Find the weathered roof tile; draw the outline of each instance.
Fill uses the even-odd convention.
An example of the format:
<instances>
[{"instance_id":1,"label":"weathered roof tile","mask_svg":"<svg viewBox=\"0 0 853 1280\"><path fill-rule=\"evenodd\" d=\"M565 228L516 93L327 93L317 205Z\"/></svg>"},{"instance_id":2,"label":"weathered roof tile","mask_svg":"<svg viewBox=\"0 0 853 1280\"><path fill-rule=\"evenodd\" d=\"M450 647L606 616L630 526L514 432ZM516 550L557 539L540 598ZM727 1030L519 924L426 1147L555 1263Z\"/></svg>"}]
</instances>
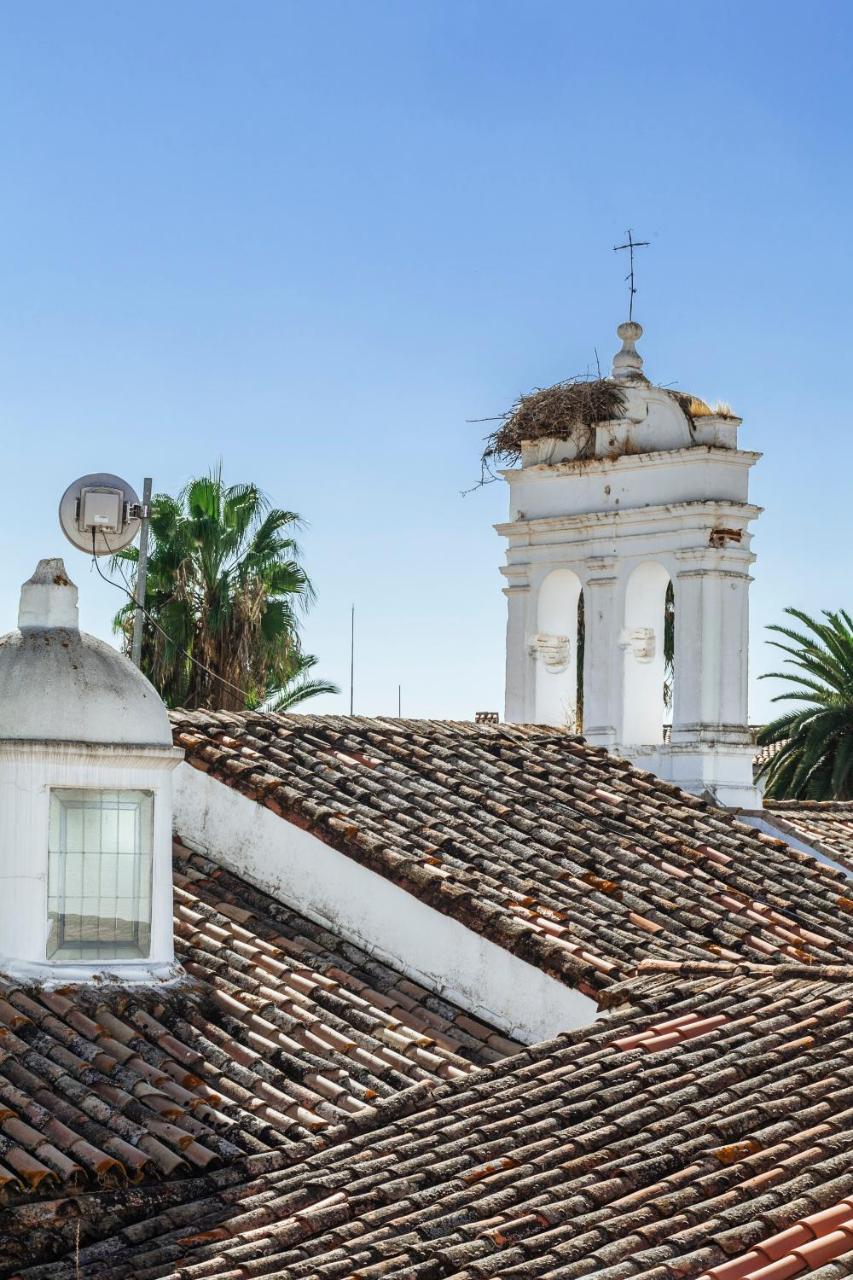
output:
<instances>
[{"instance_id":1,"label":"weathered roof tile","mask_svg":"<svg viewBox=\"0 0 853 1280\"><path fill-rule=\"evenodd\" d=\"M193 985L168 992L0 989L0 1195L4 1195L0 1273L35 1280L235 1280L263 1274L283 1280L583 1280L718 1280L721 1268L747 1280L777 1280L785 1272L830 1280L853 1275L853 946L840 875L557 730L182 712L175 726L194 761L413 892L555 974L597 992L606 1012L592 1027L516 1053L513 1042L197 854L176 850L176 940Z\"/></svg>"},{"instance_id":2,"label":"weathered roof tile","mask_svg":"<svg viewBox=\"0 0 853 1280\"><path fill-rule=\"evenodd\" d=\"M804 842L853 873L853 801L793 801L765 801L764 811L767 819L783 836L791 836Z\"/></svg>"},{"instance_id":3,"label":"weathered roof tile","mask_svg":"<svg viewBox=\"0 0 853 1280\"><path fill-rule=\"evenodd\" d=\"M491 940L584 991L600 991L650 957L790 960L822 964L853 959L844 877L714 808L555 727L180 711L172 714L176 744L184 746L189 761L251 797L275 791L281 815ZM236 774L230 769L236 757L250 765Z\"/></svg>"},{"instance_id":4,"label":"weathered roof tile","mask_svg":"<svg viewBox=\"0 0 853 1280\"><path fill-rule=\"evenodd\" d=\"M454 1084L428 1079L340 1125L334 1146L299 1152L261 1168L250 1154L199 1182L188 1177L176 1186L185 1203L151 1204L140 1228L98 1230L86 1217L86 1233L107 1237L80 1254L86 1280L108 1280L271 1275L296 1279L374 1274L385 1279L485 1277L636 1277L642 1280L716 1280L731 1275L750 1279L780 1262L826 1280L839 1280L853 1240L853 1095L853 969L785 972L784 966L738 965L709 974L659 972L653 966L612 993L620 1008L588 1028L525 1051ZM21 1270L28 1280L73 1280L73 1260ZM676 1040L643 1051L664 1026Z\"/></svg>"},{"instance_id":5,"label":"weathered roof tile","mask_svg":"<svg viewBox=\"0 0 853 1280\"><path fill-rule=\"evenodd\" d=\"M227 1165L295 1149L309 1134L329 1135L376 1100L419 1082L463 1079L478 1065L496 1062L519 1046L444 1000L422 1009L417 999L425 990L198 855L176 845L175 866L176 947L192 981L162 991L100 986L47 989L0 982L0 1200L10 1204L0 1244L0 1274L6 1274L15 1256L49 1254L62 1242L55 1232L71 1202L51 1198L119 1187L110 1221L133 1219L156 1178L183 1180L216 1170L227 1178ZM44 1211L31 1220L25 1202L34 1199ZM26 1230L27 1243L15 1238L11 1226Z\"/></svg>"}]
</instances>

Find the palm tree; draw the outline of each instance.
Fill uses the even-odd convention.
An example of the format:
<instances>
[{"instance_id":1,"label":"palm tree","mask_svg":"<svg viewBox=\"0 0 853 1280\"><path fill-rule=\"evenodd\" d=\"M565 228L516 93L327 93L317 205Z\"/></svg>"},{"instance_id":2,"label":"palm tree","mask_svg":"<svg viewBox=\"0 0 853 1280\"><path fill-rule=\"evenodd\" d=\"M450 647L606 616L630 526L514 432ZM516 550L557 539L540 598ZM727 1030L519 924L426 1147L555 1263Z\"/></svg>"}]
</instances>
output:
<instances>
[{"instance_id":1,"label":"palm tree","mask_svg":"<svg viewBox=\"0 0 853 1280\"><path fill-rule=\"evenodd\" d=\"M340 688L334 683L308 675L318 661L315 655L300 654L293 670L284 685L274 690L265 700L260 709L269 712L285 713L307 700L322 694L340 694Z\"/></svg>"},{"instance_id":2,"label":"palm tree","mask_svg":"<svg viewBox=\"0 0 853 1280\"><path fill-rule=\"evenodd\" d=\"M664 706L666 710L671 710L673 705L675 642L675 601L673 584L671 580L667 585L664 604L664 653L665 673L663 693Z\"/></svg>"},{"instance_id":3,"label":"palm tree","mask_svg":"<svg viewBox=\"0 0 853 1280\"><path fill-rule=\"evenodd\" d=\"M169 706L213 706L230 711L274 702L283 709L321 692L339 692L334 684L305 678L317 659L301 653L298 615L313 601L313 588L299 561L300 550L293 536L301 521L295 513L274 508L254 484L224 486L220 467L208 476L192 480L176 499L164 493L153 498L151 520L152 550L149 558L141 666ZM128 646L134 609L130 602L117 613L114 624ZM138 562L138 549L128 548L113 559L120 571L122 561Z\"/></svg>"},{"instance_id":4,"label":"palm tree","mask_svg":"<svg viewBox=\"0 0 853 1280\"><path fill-rule=\"evenodd\" d=\"M796 686L795 690L777 695L773 702L792 700L804 705L777 718L758 733L759 744L780 744L779 749L762 767L759 776L765 777L768 797L812 800L853 799L853 621L847 611L823 612L823 622L793 607L784 611L805 628L804 632L778 624L767 628L783 636L788 643L773 640L769 642L789 655L785 662L798 668L801 674L785 671L768 673L761 678L781 678Z\"/></svg>"}]
</instances>

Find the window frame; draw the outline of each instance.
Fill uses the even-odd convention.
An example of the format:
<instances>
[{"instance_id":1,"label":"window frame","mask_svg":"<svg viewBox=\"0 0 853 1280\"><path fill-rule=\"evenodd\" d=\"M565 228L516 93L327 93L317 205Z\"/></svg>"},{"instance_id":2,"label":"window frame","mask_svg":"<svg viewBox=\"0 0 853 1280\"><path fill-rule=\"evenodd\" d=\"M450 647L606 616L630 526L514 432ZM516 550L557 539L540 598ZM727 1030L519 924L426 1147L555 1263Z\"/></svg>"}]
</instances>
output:
<instances>
[{"instance_id":1,"label":"window frame","mask_svg":"<svg viewBox=\"0 0 853 1280\"><path fill-rule=\"evenodd\" d=\"M129 964L144 962L150 958L154 920L154 888L156 788L128 786L98 787L60 783L47 786L48 823L47 830L46 924L45 956L48 963L56 965ZM94 915L98 934L103 921L113 920L112 936L83 938L84 904L88 895L84 894L85 860L105 858L113 858L114 890L102 895L100 888L102 869L98 868L98 905L128 897L132 901L133 914L127 921L132 935L126 940L117 938L119 913ZM129 810L135 813L134 849L122 853L117 829L114 849L86 848L85 813L95 801L101 813L100 843L103 839L103 812ZM83 834L80 851L67 849L67 816L76 806L82 811ZM129 894L119 894L120 858L133 857L132 890ZM78 892L69 894L67 882L67 858L76 855L81 857ZM77 939L67 937L65 922L75 914L64 909L67 901L76 899L80 905ZM112 806L103 804L106 798L113 798ZM55 819L60 823L59 833L54 830Z\"/></svg>"}]
</instances>

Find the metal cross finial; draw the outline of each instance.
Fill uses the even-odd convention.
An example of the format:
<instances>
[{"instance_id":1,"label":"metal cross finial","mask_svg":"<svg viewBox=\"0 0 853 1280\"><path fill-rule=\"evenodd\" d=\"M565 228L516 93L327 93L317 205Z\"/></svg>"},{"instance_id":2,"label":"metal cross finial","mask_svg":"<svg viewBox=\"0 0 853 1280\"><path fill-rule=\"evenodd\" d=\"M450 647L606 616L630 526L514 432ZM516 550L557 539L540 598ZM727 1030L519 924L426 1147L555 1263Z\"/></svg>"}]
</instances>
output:
<instances>
[{"instance_id":1,"label":"metal cross finial","mask_svg":"<svg viewBox=\"0 0 853 1280\"><path fill-rule=\"evenodd\" d=\"M629 273L625 278L629 285L629 321L633 320L633 298L637 291L634 284L634 250L639 247L647 247L651 242L634 241L632 235L632 228L627 231L627 243L614 247L614 251L628 250L630 263Z\"/></svg>"}]
</instances>

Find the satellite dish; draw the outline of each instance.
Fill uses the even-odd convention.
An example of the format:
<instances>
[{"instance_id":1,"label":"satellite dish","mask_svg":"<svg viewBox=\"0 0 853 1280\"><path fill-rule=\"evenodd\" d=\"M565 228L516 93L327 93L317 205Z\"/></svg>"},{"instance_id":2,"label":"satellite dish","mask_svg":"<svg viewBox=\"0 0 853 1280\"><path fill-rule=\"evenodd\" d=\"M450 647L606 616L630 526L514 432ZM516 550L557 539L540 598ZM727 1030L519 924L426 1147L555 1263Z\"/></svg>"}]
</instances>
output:
<instances>
[{"instance_id":1,"label":"satellite dish","mask_svg":"<svg viewBox=\"0 0 853 1280\"><path fill-rule=\"evenodd\" d=\"M118 476L108 473L92 473L79 478L66 489L59 504L59 522L63 532L70 542L81 551L99 556L113 554L128 546L135 538L140 528L142 514L138 496L132 486Z\"/></svg>"}]
</instances>

